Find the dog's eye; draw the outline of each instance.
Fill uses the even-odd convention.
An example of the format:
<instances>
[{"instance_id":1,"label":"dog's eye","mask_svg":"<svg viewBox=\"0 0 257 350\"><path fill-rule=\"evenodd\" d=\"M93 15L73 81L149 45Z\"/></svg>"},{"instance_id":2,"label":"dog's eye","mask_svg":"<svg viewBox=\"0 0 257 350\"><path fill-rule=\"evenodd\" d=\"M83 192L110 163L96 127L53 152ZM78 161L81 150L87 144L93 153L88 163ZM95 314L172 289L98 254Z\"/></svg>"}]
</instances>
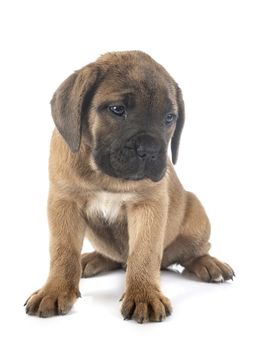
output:
<instances>
[{"instance_id":1,"label":"dog's eye","mask_svg":"<svg viewBox=\"0 0 257 350\"><path fill-rule=\"evenodd\" d=\"M114 114L121 117L124 116L125 116L125 111L126 113L125 107L121 105L111 105L113 106L109 106L108 109Z\"/></svg>"},{"instance_id":2,"label":"dog's eye","mask_svg":"<svg viewBox=\"0 0 257 350\"><path fill-rule=\"evenodd\" d=\"M166 115L165 122L166 125L170 125L176 122L177 118L177 115L172 113L170 113Z\"/></svg>"}]
</instances>

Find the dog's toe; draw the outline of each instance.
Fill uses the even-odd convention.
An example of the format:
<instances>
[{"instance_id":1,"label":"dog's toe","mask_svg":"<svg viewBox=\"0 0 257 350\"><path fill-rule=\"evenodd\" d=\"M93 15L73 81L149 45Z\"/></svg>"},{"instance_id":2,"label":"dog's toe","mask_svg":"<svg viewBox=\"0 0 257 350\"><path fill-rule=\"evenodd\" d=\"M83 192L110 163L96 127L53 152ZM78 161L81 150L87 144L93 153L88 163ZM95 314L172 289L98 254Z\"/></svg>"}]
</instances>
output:
<instances>
[{"instance_id":1,"label":"dog's toe","mask_svg":"<svg viewBox=\"0 0 257 350\"><path fill-rule=\"evenodd\" d=\"M206 282L214 282L218 283L223 282L227 280L233 279L235 275L233 270L228 264L221 262L217 259L208 255L206 255L201 257L197 258L188 264L184 265L188 271L193 273L202 280Z\"/></svg>"},{"instance_id":2,"label":"dog's toe","mask_svg":"<svg viewBox=\"0 0 257 350\"><path fill-rule=\"evenodd\" d=\"M133 319L139 323L144 323L149 321L154 322L159 322L163 321L166 317L170 315L172 310L171 305L169 299L164 296L161 292L154 290L149 289L143 293L132 291L134 292L126 292L123 297L123 301L121 311L124 319Z\"/></svg>"}]
</instances>

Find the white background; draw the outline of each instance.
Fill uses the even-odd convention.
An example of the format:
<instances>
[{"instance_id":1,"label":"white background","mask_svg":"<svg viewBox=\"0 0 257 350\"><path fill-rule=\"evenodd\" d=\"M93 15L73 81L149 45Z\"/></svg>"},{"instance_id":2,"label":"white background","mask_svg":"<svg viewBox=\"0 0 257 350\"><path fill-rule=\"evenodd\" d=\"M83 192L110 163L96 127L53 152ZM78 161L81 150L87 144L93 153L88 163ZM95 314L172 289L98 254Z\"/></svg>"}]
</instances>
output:
<instances>
[{"instance_id":1,"label":"white background","mask_svg":"<svg viewBox=\"0 0 257 350\"><path fill-rule=\"evenodd\" d=\"M84 348L126 349L135 348L203 349L234 348L256 349L256 227L256 195L257 105L256 101L257 65L256 41L257 25L256 1L196 1L138 1L93 0L89 1L16 1L8 0L0 4L0 61L0 104L1 134L0 138L1 190L0 262L1 274L1 329L0 348L8 349ZM190 277L171 272L162 273L162 290L172 301L174 314L163 323L139 325L132 321L123 321L119 311L119 298L123 292L124 272L117 272L81 281L80 289L83 296L68 316L43 319L27 316L22 306L26 298L46 280L48 269L48 230L46 212L48 184L47 164L50 138L53 127L49 105L54 90L74 70L96 59L99 55L108 51L136 49L145 51L166 67L183 89L186 108L186 125L183 133L178 163L176 169L185 188L194 191L204 204L212 223L212 254L231 264L237 275L235 280L222 285L203 284ZM86 242L85 251L91 247Z\"/></svg>"}]
</instances>

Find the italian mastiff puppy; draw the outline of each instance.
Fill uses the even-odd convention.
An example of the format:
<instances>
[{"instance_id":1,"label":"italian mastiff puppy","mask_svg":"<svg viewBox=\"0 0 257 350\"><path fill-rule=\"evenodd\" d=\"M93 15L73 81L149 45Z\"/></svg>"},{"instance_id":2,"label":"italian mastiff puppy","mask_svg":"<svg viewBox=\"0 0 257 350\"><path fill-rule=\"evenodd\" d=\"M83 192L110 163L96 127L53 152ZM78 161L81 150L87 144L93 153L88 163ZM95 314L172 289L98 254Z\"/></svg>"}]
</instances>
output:
<instances>
[{"instance_id":1,"label":"italian mastiff puppy","mask_svg":"<svg viewBox=\"0 0 257 350\"><path fill-rule=\"evenodd\" d=\"M44 286L32 295L26 302L26 313L43 317L66 314L79 296L79 282L81 277L88 277L111 270L126 268L126 285L122 300L121 313L125 319L133 319L140 323L151 321L163 321L171 312L171 303L160 291L160 269L164 269L177 262L205 282L219 282L232 279L234 274L230 266L209 255L210 224L203 206L193 193L185 191L176 174L173 165L177 162L180 137L184 122L184 105L181 90L164 68L145 53L138 51L108 53L69 76L56 91L51 101L52 115L56 127L52 137L49 165L50 185L48 204L48 216L51 235L50 246L51 263L49 276ZM80 255L84 237L88 238L95 249L93 252ZM172 163L167 154L168 144L171 143Z\"/></svg>"}]
</instances>

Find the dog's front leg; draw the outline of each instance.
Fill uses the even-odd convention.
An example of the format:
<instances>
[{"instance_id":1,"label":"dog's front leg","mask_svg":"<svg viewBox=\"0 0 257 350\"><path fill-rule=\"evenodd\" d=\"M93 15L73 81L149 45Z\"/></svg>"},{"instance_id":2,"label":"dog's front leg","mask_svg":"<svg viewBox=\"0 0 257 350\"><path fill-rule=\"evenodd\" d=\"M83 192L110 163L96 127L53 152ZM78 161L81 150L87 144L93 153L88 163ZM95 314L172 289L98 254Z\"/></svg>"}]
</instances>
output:
<instances>
[{"instance_id":1,"label":"dog's front leg","mask_svg":"<svg viewBox=\"0 0 257 350\"><path fill-rule=\"evenodd\" d=\"M126 289L122 299L123 301L121 311L124 319L128 319L132 318L141 323L148 321L161 321L171 313L171 306L169 300L161 293L159 284L160 270L160 265L162 257L164 234L166 224L167 212L167 206L163 200L159 201L153 202L146 202L128 207L129 254L127 262L126 279Z\"/></svg>"},{"instance_id":2,"label":"dog's front leg","mask_svg":"<svg viewBox=\"0 0 257 350\"><path fill-rule=\"evenodd\" d=\"M70 310L76 299L80 295L78 287L81 274L80 254L84 237L85 225L84 219L81 216L75 203L62 199L57 199L50 193L48 205L48 214L50 231L51 235L50 240L50 255L51 259L49 276L45 285L28 299L26 303L26 312L31 315L46 317L58 314L65 314Z\"/></svg>"}]
</instances>

